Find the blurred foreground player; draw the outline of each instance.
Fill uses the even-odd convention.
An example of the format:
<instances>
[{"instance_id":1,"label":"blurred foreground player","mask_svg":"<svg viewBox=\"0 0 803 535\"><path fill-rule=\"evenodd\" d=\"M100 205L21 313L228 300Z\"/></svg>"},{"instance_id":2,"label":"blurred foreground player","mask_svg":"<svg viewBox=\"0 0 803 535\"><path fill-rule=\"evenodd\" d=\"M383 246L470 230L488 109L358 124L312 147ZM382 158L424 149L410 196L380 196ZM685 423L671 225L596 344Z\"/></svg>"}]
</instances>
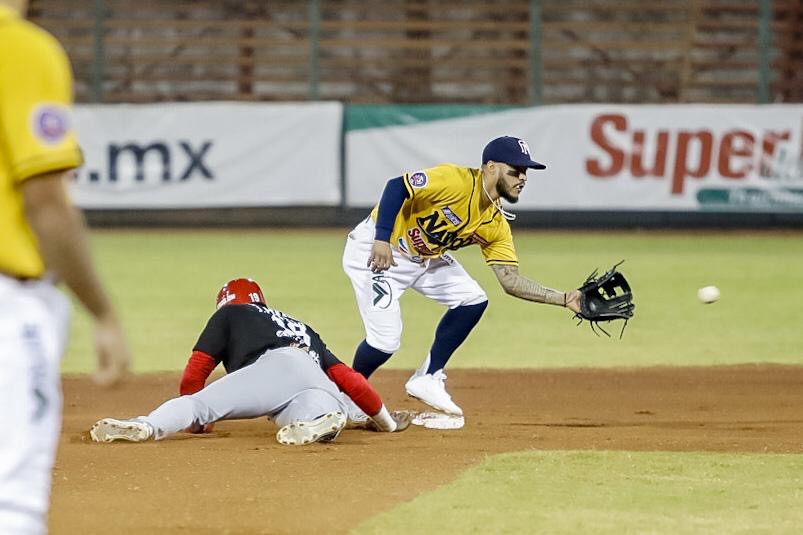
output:
<instances>
[{"instance_id":1,"label":"blurred foreground player","mask_svg":"<svg viewBox=\"0 0 803 535\"><path fill-rule=\"evenodd\" d=\"M65 183L83 160L70 121L73 88L69 62L62 48L50 34L21 18L28 2L0 0L0 420L4 424L0 439L0 534L46 533L52 468L61 424L60 360L68 337L69 301L53 285L61 279L89 312L94 321L98 366L95 378L101 385L112 385L123 376L129 365L129 350L113 308L97 276L89 254L84 220L68 199Z\"/></svg>"}]
</instances>

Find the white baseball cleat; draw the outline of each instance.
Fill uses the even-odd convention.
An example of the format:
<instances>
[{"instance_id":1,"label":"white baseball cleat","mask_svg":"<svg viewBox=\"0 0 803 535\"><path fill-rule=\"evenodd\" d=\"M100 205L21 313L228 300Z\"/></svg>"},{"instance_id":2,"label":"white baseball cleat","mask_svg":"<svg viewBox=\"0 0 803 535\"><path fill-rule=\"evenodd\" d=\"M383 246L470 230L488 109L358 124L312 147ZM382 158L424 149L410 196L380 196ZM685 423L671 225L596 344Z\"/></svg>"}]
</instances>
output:
<instances>
[{"instance_id":1,"label":"white baseball cleat","mask_svg":"<svg viewBox=\"0 0 803 535\"><path fill-rule=\"evenodd\" d=\"M142 442L147 440L153 436L154 432L153 427L145 421L135 419L127 420L120 420L109 418L104 418L95 423L90 430L90 435L93 441L98 442L111 442L119 440L134 442Z\"/></svg>"},{"instance_id":2,"label":"white baseball cleat","mask_svg":"<svg viewBox=\"0 0 803 535\"><path fill-rule=\"evenodd\" d=\"M439 370L432 374L414 374L407 382L405 386L407 394L412 397L416 398L436 409L455 415L462 416L463 412L461 408L453 402L451 397L445 389L445 381L447 377L443 370Z\"/></svg>"},{"instance_id":3,"label":"white baseball cleat","mask_svg":"<svg viewBox=\"0 0 803 535\"><path fill-rule=\"evenodd\" d=\"M347 423L347 417L341 412L337 411L323 415L311 421L298 421L287 425L281 428L277 433L276 438L279 443L286 445L304 445L316 442L330 442L335 440Z\"/></svg>"}]
</instances>

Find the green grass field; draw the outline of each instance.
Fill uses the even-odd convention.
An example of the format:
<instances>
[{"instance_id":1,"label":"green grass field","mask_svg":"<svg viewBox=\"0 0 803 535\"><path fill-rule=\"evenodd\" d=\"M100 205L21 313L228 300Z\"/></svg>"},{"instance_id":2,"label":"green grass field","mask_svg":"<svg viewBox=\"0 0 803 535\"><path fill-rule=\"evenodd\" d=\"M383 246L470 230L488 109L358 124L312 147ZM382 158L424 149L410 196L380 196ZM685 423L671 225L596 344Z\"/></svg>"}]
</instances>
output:
<instances>
[{"instance_id":1,"label":"green grass field","mask_svg":"<svg viewBox=\"0 0 803 535\"><path fill-rule=\"evenodd\" d=\"M605 270L619 259L635 290L636 314L621 340L596 337L586 325L576 327L567 310L526 302L504 295L491 270L485 267L478 248L466 248L456 255L488 293L491 302L485 316L449 367L536 367L698 365L768 362L803 364L799 328L803 311L803 234L776 234L562 233L518 232L517 243L522 273L550 287L565 289L578 286L595 266ZM93 233L94 255L121 314L135 354L135 371L173 370L182 368L198 335L214 308L215 293L227 279L251 275L262 285L270 304L311 324L346 363L364 335L350 285L339 264L346 231L201 231L102 231ZM425 356L443 309L412 291L403 296L404 330L401 350L388 362L389 367L414 369ZM72 342L63 367L65 372L87 372L94 361L85 317L81 310L75 317ZM711 284L721 287L721 301L705 306L697 301L696 289Z\"/></svg>"},{"instance_id":2,"label":"green grass field","mask_svg":"<svg viewBox=\"0 0 803 535\"><path fill-rule=\"evenodd\" d=\"M450 367L518 368L706 365L769 362L803 365L802 337L798 329L803 319L803 235L796 233L550 233L518 232L516 237L522 273L558 290L576 287L595 266L604 269L624 258L623 269L633 284L637 309L621 340L596 337L586 326L577 327L566 310L524 302L504 295L475 247L460 252L457 257L485 288L492 302L483 320L450 363ZM421 533L480 533L797 533L803 523L803 456L793 455L530 451L491 457L452 483L362 524L356 533ZM311 324L346 363L363 333L349 283L339 264L346 231L229 231L95 231L92 237L94 255L121 314L134 352L134 371L180 370L213 307L217 290L229 277L250 276L261 282L269 303ZM414 369L425 356L442 309L417 295L403 297L405 330L401 349L389 363L389 367ZM62 369L68 373L90 372L93 361L87 318L81 310L75 316L72 341ZM697 287L719 285L723 297L716 304L704 305L696 300Z\"/></svg>"},{"instance_id":3,"label":"green grass field","mask_svg":"<svg viewBox=\"0 0 803 535\"><path fill-rule=\"evenodd\" d=\"M699 534L749 533L798 534L803 522L803 455L728 455L703 453L565 452L531 451L495 456L468 471L452 484L423 495L389 512L370 519L354 530L355 534L417 533L415 526L426 526L426 533L490 533L611 534L634 533Z\"/></svg>"}]
</instances>

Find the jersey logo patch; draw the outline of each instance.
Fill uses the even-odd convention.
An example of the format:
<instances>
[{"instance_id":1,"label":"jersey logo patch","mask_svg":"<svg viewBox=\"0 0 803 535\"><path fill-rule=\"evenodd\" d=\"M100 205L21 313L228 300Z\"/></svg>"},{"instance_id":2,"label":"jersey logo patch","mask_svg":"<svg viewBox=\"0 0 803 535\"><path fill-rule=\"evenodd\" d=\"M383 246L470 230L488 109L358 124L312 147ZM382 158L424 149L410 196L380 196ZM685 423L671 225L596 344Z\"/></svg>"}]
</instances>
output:
<instances>
[{"instance_id":1,"label":"jersey logo patch","mask_svg":"<svg viewBox=\"0 0 803 535\"><path fill-rule=\"evenodd\" d=\"M450 222L456 226L462 225L462 221L448 206L441 209L444 215Z\"/></svg>"},{"instance_id":2,"label":"jersey logo patch","mask_svg":"<svg viewBox=\"0 0 803 535\"><path fill-rule=\"evenodd\" d=\"M33 132L37 139L46 144L51 145L57 144L63 141L69 129L69 114L66 108L54 105L42 105L35 109L32 116L32 126Z\"/></svg>"},{"instance_id":3,"label":"jersey logo patch","mask_svg":"<svg viewBox=\"0 0 803 535\"><path fill-rule=\"evenodd\" d=\"M391 303L392 299L392 291L390 285L383 275L379 275L372 277L373 282L372 286L373 294L373 307L381 309L387 309Z\"/></svg>"},{"instance_id":4,"label":"jersey logo patch","mask_svg":"<svg viewBox=\"0 0 803 535\"><path fill-rule=\"evenodd\" d=\"M417 172L408 176L408 182L412 187L419 188L426 186L428 182L428 177L426 173L422 172Z\"/></svg>"}]
</instances>

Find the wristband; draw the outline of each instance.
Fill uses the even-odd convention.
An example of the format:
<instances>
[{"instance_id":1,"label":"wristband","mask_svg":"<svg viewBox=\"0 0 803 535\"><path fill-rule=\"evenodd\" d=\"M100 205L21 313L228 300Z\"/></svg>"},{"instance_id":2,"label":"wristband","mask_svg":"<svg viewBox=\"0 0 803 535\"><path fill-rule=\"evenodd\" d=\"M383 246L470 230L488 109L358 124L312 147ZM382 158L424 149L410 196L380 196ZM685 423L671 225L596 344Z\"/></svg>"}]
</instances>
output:
<instances>
[{"instance_id":1,"label":"wristband","mask_svg":"<svg viewBox=\"0 0 803 535\"><path fill-rule=\"evenodd\" d=\"M379 412L375 415L371 416L371 419L376 423L380 430L388 432L392 432L396 430L397 426L396 422L393 419L384 404L383 405Z\"/></svg>"}]
</instances>

